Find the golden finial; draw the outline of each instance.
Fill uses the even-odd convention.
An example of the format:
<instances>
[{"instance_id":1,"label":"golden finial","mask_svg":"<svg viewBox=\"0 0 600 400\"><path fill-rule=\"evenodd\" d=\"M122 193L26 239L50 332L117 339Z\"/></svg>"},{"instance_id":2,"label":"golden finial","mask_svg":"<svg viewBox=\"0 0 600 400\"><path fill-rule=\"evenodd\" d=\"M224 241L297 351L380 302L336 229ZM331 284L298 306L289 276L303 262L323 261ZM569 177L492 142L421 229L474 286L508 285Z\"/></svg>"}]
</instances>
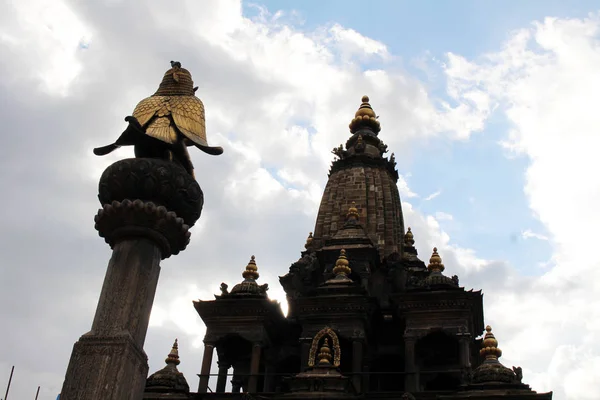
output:
<instances>
[{"instance_id":1,"label":"golden finial","mask_svg":"<svg viewBox=\"0 0 600 400\"><path fill-rule=\"evenodd\" d=\"M431 272L440 272L444 271L445 268L441 258L437 251L437 247L433 247L433 253L429 261L428 270Z\"/></svg>"},{"instance_id":2,"label":"golden finial","mask_svg":"<svg viewBox=\"0 0 600 400\"><path fill-rule=\"evenodd\" d=\"M362 103L361 105L355 114L355 117L363 116L376 117L376 115L371 106L369 102L369 97L366 95L362 97Z\"/></svg>"},{"instance_id":3,"label":"golden finial","mask_svg":"<svg viewBox=\"0 0 600 400\"><path fill-rule=\"evenodd\" d=\"M257 270L258 269L255 261L255 257L253 254L245 270L242 274L243 278L249 280L247 279L257 280L259 277Z\"/></svg>"},{"instance_id":4,"label":"golden finial","mask_svg":"<svg viewBox=\"0 0 600 400\"><path fill-rule=\"evenodd\" d=\"M313 234L311 231L308 236L305 244L305 248L307 249L312 245L313 239Z\"/></svg>"},{"instance_id":5,"label":"golden finial","mask_svg":"<svg viewBox=\"0 0 600 400\"><path fill-rule=\"evenodd\" d=\"M351 269L349 266L349 262L346 256L346 251L345 249L341 249L339 257L336 262L336 264L334 268L333 267L333 272L336 276L341 275L343 275L347 277L351 273Z\"/></svg>"},{"instance_id":6,"label":"golden finial","mask_svg":"<svg viewBox=\"0 0 600 400\"><path fill-rule=\"evenodd\" d=\"M176 338L175 341L170 352L168 356L165 360L166 364L170 364L179 365L180 363L178 352L178 341Z\"/></svg>"},{"instance_id":7,"label":"golden finial","mask_svg":"<svg viewBox=\"0 0 600 400\"><path fill-rule=\"evenodd\" d=\"M404 236L404 244L408 245L409 246L414 246L415 240L414 242L414 237L410 227L408 227L407 230L406 234Z\"/></svg>"},{"instance_id":8,"label":"golden finial","mask_svg":"<svg viewBox=\"0 0 600 400\"><path fill-rule=\"evenodd\" d=\"M479 354L487 359L497 359L501 357L502 353L501 349L496 346L498 346L498 342L492 332L491 326L487 325L486 328L486 333L482 342L482 347Z\"/></svg>"},{"instance_id":9,"label":"golden finial","mask_svg":"<svg viewBox=\"0 0 600 400\"><path fill-rule=\"evenodd\" d=\"M346 215L347 220L349 220L352 218L353 218L358 221L359 217L358 209L356 208L356 204L353 200L350 206Z\"/></svg>"},{"instance_id":10,"label":"golden finial","mask_svg":"<svg viewBox=\"0 0 600 400\"><path fill-rule=\"evenodd\" d=\"M318 364L321 365L330 365L332 359L331 350L329 346L329 339L325 338L323 342L323 344L318 355L319 360Z\"/></svg>"},{"instance_id":11,"label":"golden finial","mask_svg":"<svg viewBox=\"0 0 600 400\"><path fill-rule=\"evenodd\" d=\"M369 102L369 97L365 95L362 98L362 103L357 111L356 111L354 119L350 122L349 127L352 133L356 132L359 128L363 126L367 126L371 128L375 134L380 131L380 124L375 113L372 108Z\"/></svg>"}]
</instances>

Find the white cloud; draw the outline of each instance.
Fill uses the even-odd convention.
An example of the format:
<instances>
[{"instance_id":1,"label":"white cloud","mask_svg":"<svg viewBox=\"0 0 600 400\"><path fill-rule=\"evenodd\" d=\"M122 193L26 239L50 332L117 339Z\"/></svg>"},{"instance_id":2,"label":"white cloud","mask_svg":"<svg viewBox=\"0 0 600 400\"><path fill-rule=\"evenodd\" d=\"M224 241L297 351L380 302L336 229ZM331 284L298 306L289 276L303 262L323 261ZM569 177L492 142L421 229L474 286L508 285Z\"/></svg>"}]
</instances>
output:
<instances>
[{"instance_id":1,"label":"white cloud","mask_svg":"<svg viewBox=\"0 0 600 400\"><path fill-rule=\"evenodd\" d=\"M600 263L590 252L596 245L596 228L600 222L597 206L600 200L600 182L594 175L600 168L600 159L596 155L600 142L600 115L596 109L600 101L599 41L600 17L597 13L583 19L567 19L549 18L514 33L502 50L471 61L454 54L448 54L447 72L450 90L457 99L469 97L477 103L476 108L491 110L497 105L510 124L511 129L504 143L506 147L529 158L525 189L531 209L545 226L554 244L554 253L551 267L525 291L508 293L504 298L486 297L488 314L497 318L503 314L503 329L512 331L504 348L520 352L520 362L533 370L535 385L541 389L555 389L557 400L600 398L596 365L600 362L600 345L590 339L598 335L600 326L591 322L596 321L600 302L595 294L600 288ZM548 238L526 230L522 237Z\"/></svg>"},{"instance_id":2,"label":"white cloud","mask_svg":"<svg viewBox=\"0 0 600 400\"><path fill-rule=\"evenodd\" d=\"M0 28L0 35L3 39L4 44L11 48L11 51L17 53L28 52L30 60L38 63L37 76L43 88L51 93L66 95L69 86L82 70L82 66L78 58L82 43L89 44L92 37L91 32L64 2L49 2L34 0L26 3L11 1L14 12L14 19ZM14 65L14 76L20 76L18 65ZM20 36L14 33L21 32Z\"/></svg>"},{"instance_id":3,"label":"white cloud","mask_svg":"<svg viewBox=\"0 0 600 400\"><path fill-rule=\"evenodd\" d=\"M548 241L549 239L547 236L534 232L530 229L528 229L521 232L521 234L522 238L525 239L534 238L539 240Z\"/></svg>"},{"instance_id":4,"label":"white cloud","mask_svg":"<svg viewBox=\"0 0 600 400\"><path fill-rule=\"evenodd\" d=\"M405 179L402 175L399 175L399 178L397 184L401 198L409 198L418 197L418 194L414 193L409 187L408 184Z\"/></svg>"},{"instance_id":5,"label":"white cloud","mask_svg":"<svg viewBox=\"0 0 600 400\"><path fill-rule=\"evenodd\" d=\"M439 196L442 192L443 191L439 190L437 191L432 193L426 197L425 196L424 201L429 201L434 199Z\"/></svg>"},{"instance_id":6,"label":"white cloud","mask_svg":"<svg viewBox=\"0 0 600 400\"><path fill-rule=\"evenodd\" d=\"M435 216L437 220L451 221L455 218L451 214L440 211L439 211L435 213Z\"/></svg>"}]
</instances>

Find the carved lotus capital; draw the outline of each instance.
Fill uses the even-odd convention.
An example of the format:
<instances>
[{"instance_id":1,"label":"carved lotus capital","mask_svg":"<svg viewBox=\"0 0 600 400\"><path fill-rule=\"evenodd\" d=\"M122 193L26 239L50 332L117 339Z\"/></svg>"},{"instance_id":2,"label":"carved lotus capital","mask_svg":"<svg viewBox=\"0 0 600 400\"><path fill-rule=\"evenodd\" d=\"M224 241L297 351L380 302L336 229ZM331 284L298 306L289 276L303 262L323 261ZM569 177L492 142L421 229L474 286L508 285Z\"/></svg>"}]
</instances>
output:
<instances>
[{"instance_id":1,"label":"carved lotus capital","mask_svg":"<svg viewBox=\"0 0 600 400\"><path fill-rule=\"evenodd\" d=\"M108 167L101 176L99 184L99 200L102 205L119 202L140 200L145 203L152 203L157 207L163 206L168 212L173 212L191 228L201 215L204 200L202 191L195 179L176 163L168 160L141 158L131 158L118 161Z\"/></svg>"}]
</instances>

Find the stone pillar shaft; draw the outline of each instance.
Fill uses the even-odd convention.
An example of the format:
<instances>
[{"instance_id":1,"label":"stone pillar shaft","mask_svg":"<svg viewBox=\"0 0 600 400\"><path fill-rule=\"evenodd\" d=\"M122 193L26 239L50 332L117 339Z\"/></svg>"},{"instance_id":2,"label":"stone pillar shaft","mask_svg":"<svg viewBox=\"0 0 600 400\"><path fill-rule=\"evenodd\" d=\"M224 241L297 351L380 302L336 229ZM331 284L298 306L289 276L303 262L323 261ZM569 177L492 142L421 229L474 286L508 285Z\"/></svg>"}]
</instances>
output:
<instances>
[{"instance_id":1,"label":"stone pillar shaft","mask_svg":"<svg viewBox=\"0 0 600 400\"><path fill-rule=\"evenodd\" d=\"M83 335L74 347L61 394L61 399L88 400L101 398L138 399L142 395L148 370L147 357L143 350L150 314L159 277L161 254L160 249L151 241L143 238L119 241L114 247L113 254L109 263L91 331ZM116 364L121 368L110 368Z\"/></svg>"},{"instance_id":2,"label":"stone pillar shaft","mask_svg":"<svg viewBox=\"0 0 600 400\"><path fill-rule=\"evenodd\" d=\"M258 377L260 365L261 345L257 343L253 344L251 360L250 369L250 374L248 388L248 393L253 393L257 392Z\"/></svg>"},{"instance_id":3,"label":"stone pillar shaft","mask_svg":"<svg viewBox=\"0 0 600 400\"><path fill-rule=\"evenodd\" d=\"M273 373L274 373L274 369L271 363L266 363L265 367L265 371L264 384L263 392L273 392L274 390L273 386L274 382L274 378Z\"/></svg>"},{"instance_id":4,"label":"stone pillar shaft","mask_svg":"<svg viewBox=\"0 0 600 400\"><path fill-rule=\"evenodd\" d=\"M418 391L419 381L418 371L416 367L415 350L416 339L411 337L405 339L405 370L406 374L405 379L405 390L409 392L413 392Z\"/></svg>"},{"instance_id":5,"label":"stone pillar shaft","mask_svg":"<svg viewBox=\"0 0 600 400\"><path fill-rule=\"evenodd\" d=\"M461 367L465 368L469 368L471 366L470 359L470 337L468 336L462 336L459 340L460 347L459 352L460 350L460 363Z\"/></svg>"},{"instance_id":6,"label":"stone pillar shaft","mask_svg":"<svg viewBox=\"0 0 600 400\"><path fill-rule=\"evenodd\" d=\"M159 247L148 239L132 239L121 241L115 245L108 267L90 334L100 336L108 336L126 332L130 334L136 344L142 347L145 341L149 320L159 276L161 255Z\"/></svg>"},{"instance_id":7,"label":"stone pillar shaft","mask_svg":"<svg viewBox=\"0 0 600 400\"><path fill-rule=\"evenodd\" d=\"M206 393L208 387L211 367L213 355L214 345L210 344L205 344L203 358L199 383L198 393Z\"/></svg>"},{"instance_id":8,"label":"stone pillar shaft","mask_svg":"<svg viewBox=\"0 0 600 400\"><path fill-rule=\"evenodd\" d=\"M311 343L306 340L302 342L301 347L301 361L300 370L301 372L305 370L308 366L309 355L311 344Z\"/></svg>"},{"instance_id":9,"label":"stone pillar shaft","mask_svg":"<svg viewBox=\"0 0 600 400\"><path fill-rule=\"evenodd\" d=\"M363 343L358 340L353 340L353 361L352 366L353 380L354 386L357 392L360 393L362 392L361 388L362 384L362 376L361 376L363 361Z\"/></svg>"},{"instance_id":10,"label":"stone pillar shaft","mask_svg":"<svg viewBox=\"0 0 600 400\"><path fill-rule=\"evenodd\" d=\"M226 385L227 379L227 375L229 368L230 367L226 366L219 365L218 376L216 388L216 393L221 393L225 392Z\"/></svg>"}]
</instances>

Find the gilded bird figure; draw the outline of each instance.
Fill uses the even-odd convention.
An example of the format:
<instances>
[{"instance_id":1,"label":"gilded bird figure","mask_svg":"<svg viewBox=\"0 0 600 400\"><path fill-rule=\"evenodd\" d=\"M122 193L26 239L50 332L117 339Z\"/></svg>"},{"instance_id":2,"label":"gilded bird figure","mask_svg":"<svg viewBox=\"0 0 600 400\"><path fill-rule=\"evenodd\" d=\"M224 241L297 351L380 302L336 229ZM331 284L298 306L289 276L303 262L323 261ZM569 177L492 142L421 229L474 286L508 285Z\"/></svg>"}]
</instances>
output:
<instances>
[{"instance_id":1,"label":"gilded bird figure","mask_svg":"<svg viewBox=\"0 0 600 400\"><path fill-rule=\"evenodd\" d=\"M166 72L158 89L153 95L139 102L133 111L133 115L125 118L129 125L117 140L112 144L94 149L94 154L101 156L108 154L122 146L133 145L136 158L158 158L171 160L183 166L194 177L194 169L186 147L194 145L204 152L213 155L219 155L223 153L222 147L209 147L206 139L205 112L203 103L195 94L197 87L193 87L193 82L190 72L182 67L180 62L171 61L171 68Z\"/></svg>"}]
</instances>

